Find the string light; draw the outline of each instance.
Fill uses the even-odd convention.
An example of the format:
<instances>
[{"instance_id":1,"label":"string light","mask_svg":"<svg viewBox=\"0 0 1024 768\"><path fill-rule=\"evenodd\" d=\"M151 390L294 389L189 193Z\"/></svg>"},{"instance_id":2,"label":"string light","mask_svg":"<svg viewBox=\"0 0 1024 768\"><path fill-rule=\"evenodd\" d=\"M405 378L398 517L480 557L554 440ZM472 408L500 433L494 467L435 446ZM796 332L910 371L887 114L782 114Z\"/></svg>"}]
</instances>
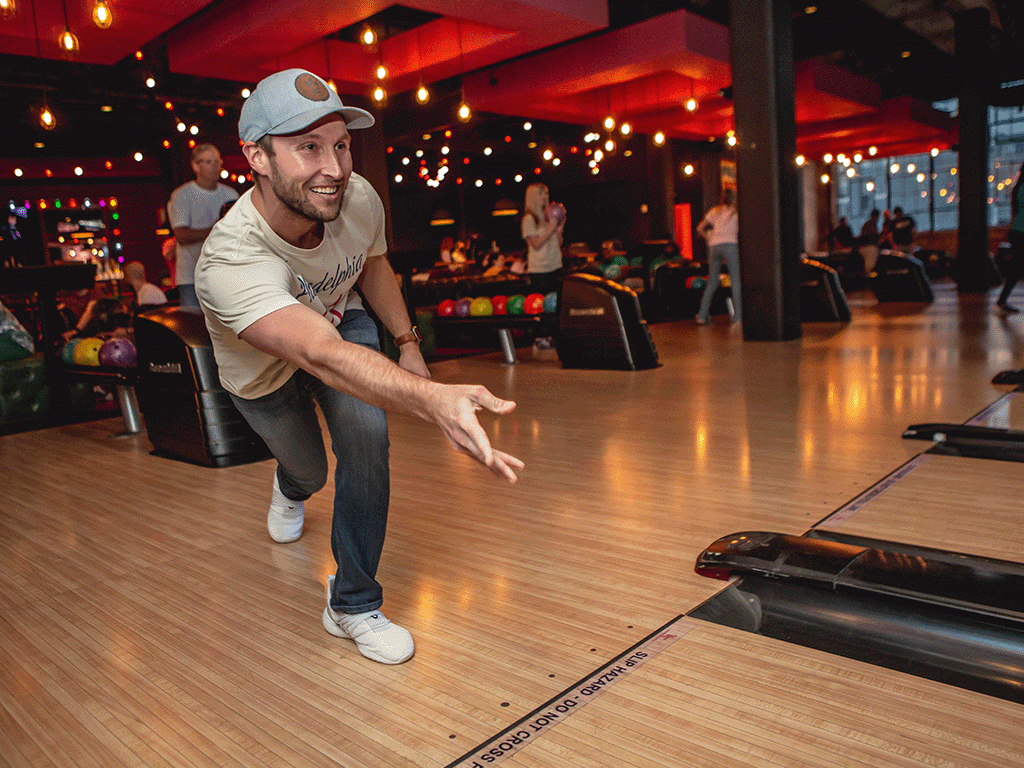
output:
<instances>
[{"instance_id":1,"label":"string light","mask_svg":"<svg viewBox=\"0 0 1024 768\"><path fill-rule=\"evenodd\" d=\"M367 25L360 31L360 41L364 47L371 48L376 44L378 39L376 31L371 26Z\"/></svg>"},{"instance_id":2,"label":"string light","mask_svg":"<svg viewBox=\"0 0 1024 768\"><path fill-rule=\"evenodd\" d=\"M387 97L387 91L381 86L379 85L375 87L372 94L374 101L381 105L386 99Z\"/></svg>"},{"instance_id":3,"label":"string light","mask_svg":"<svg viewBox=\"0 0 1024 768\"><path fill-rule=\"evenodd\" d=\"M427 88L421 83L416 93L416 97L417 101L421 104L426 104L429 100L430 94Z\"/></svg>"},{"instance_id":4,"label":"string light","mask_svg":"<svg viewBox=\"0 0 1024 768\"><path fill-rule=\"evenodd\" d=\"M96 0L93 10L92 15L93 20L97 27L104 29L109 28L112 23L112 14L106 0Z\"/></svg>"}]
</instances>

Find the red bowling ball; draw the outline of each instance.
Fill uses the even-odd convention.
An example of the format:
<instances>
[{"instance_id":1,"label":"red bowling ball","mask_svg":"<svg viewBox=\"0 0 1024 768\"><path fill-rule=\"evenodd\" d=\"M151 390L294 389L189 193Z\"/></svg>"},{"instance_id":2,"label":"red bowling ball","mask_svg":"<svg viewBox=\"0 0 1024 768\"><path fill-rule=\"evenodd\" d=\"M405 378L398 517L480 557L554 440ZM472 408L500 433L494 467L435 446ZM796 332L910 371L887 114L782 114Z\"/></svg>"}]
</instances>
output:
<instances>
[{"instance_id":1,"label":"red bowling ball","mask_svg":"<svg viewBox=\"0 0 1024 768\"><path fill-rule=\"evenodd\" d=\"M508 297L499 295L491 298L494 315L503 315L507 314L507 307Z\"/></svg>"},{"instance_id":2,"label":"red bowling ball","mask_svg":"<svg viewBox=\"0 0 1024 768\"><path fill-rule=\"evenodd\" d=\"M456 303L455 300L449 299L445 299L439 303L437 310L438 316L445 317L449 317L455 314Z\"/></svg>"},{"instance_id":3,"label":"red bowling ball","mask_svg":"<svg viewBox=\"0 0 1024 768\"><path fill-rule=\"evenodd\" d=\"M544 302L544 295L539 293L532 293L527 295L524 302L524 314L539 314L543 312Z\"/></svg>"}]
</instances>

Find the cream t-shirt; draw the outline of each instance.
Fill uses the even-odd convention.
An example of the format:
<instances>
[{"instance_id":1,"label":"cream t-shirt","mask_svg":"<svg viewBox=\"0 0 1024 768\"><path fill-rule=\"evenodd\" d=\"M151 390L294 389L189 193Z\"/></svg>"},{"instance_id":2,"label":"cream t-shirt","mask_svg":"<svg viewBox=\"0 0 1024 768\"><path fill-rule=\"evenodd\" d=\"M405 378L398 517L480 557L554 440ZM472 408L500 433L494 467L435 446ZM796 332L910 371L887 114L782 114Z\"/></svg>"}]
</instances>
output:
<instances>
[{"instance_id":1,"label":"cream t-shirt","mask_svg":"<svg viewBox=\"0 0 1024 768\"><path fill-rule=\"evenodd\" d=\"M553 233L539 249L534 249L527 241L528 247L527 256L529 273L545 273L554 271L562 267L561 236ZM528 213L522 218L521 233L524 240L528 237L540 234L541 226L532 215Z\"/></svg>"},{"instance_id":2,"label":"cream t-shirt","mask_svg":"<svg viewBox=\"0 0 1024 768\"><path fill-rule=\"evenodd\" d=\"M252 190L247 191L215 227L205 242L196 270L196 292L205 315L222 384L228 391L245 399L254 399L275 391L293 375L297 366L260 351L237 337L255 321L287 305L304 304L339 326L346 308L362 308L357 294L350 293L368 257L386 254L384 207L379 196L366 179L353 172L346 189L339 218L325 224L323 241L313 249L301 249L286 242L271 229L252 203Z\"/></svg>"}]
</instances>

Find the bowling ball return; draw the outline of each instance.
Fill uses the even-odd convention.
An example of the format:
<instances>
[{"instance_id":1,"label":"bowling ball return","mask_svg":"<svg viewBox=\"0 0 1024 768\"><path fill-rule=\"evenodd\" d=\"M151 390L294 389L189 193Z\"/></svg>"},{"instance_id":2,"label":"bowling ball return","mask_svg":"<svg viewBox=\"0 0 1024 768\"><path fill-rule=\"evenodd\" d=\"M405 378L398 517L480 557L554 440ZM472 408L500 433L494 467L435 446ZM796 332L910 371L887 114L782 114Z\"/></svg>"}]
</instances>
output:
<instances>
[{"instance_id":1,"label":"bowling ball return","mask_svg":"<svg viewBox=\"0 0 1024 768\"><path fill-rule=\"evenodd\" d=\"M513 331L520 330L533 337L549 334L554 318L539 314L493 315L439 316L434 318L433 323L436 330L447 328L452 330L463 329L484 329L497 331L500 346L507 364L515 364L517 361L513 336Z\"/></svg>"},{"instance_id":2,"label":"bowling ball return","mask_svg":"<svg viewBox=\"0 0 1024 768\"><path fill-rule=\"evenodd\" d=\"M813 530L802 536L770 532L742 532L719 538L698 556L694 569L701 575L722 579L738 578L730 586L688 614L692 617L852 658L1024 704L1024 564L823 530Z\"/></svg>"}]
</instances>

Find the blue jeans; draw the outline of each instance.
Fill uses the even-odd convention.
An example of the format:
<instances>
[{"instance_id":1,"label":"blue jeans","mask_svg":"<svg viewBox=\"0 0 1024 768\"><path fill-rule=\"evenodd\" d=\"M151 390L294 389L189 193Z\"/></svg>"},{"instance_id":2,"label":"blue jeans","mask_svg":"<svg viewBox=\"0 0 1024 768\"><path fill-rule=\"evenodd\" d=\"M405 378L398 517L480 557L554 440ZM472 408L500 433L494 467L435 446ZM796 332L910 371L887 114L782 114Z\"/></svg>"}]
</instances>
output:
<instances>
[{"instance_id":1,"label":"blue jeans","mask_svg":"<svg viewBox=\"0 0 1024 768\"><path fill-rule=\"evenodd\" d=\"M381 409L332 388L300 368L279 390L249 401L232 395L233 401L244 418L265 441L278 462L277 477L281 492L287 497L301 502L326 485L328 464L321 428L314 403L323 411L336 460L335 489L331 544L338 570L329 604L336 610L353 614L376 609L383 604L382 588L375 578L384 542L390 493L389 476L389 440L385 413ZM338 331L343 339L380 351L376 325L363 309L346 311Z\"/></svg>"},{"instance_id":2,"label":"blue jeans","mask_svg":"<svg viewBox=\"0 0 1024 768\"><path fill-rule=\"evenodd\" d=\"M183 307L189 306L196 307L200 306L194 284L180 284L177 286L179 293L179 305Z\"/></svg>"},{"instance_id":3,"label":"blue jeans","mask_svg":"<svg viewBox=\"0 0 1024 768\"><path fill-rule=\"evenodd\" d=\"M712 299L720 284L720 275L723 262L726 266L730 279L735 321L741 321L741 298L739 266L739 252L737 243L722 243L710 247L709 262L709 275L697 316L700 321L708 321Z\"/></svg>"}]
</instances>

